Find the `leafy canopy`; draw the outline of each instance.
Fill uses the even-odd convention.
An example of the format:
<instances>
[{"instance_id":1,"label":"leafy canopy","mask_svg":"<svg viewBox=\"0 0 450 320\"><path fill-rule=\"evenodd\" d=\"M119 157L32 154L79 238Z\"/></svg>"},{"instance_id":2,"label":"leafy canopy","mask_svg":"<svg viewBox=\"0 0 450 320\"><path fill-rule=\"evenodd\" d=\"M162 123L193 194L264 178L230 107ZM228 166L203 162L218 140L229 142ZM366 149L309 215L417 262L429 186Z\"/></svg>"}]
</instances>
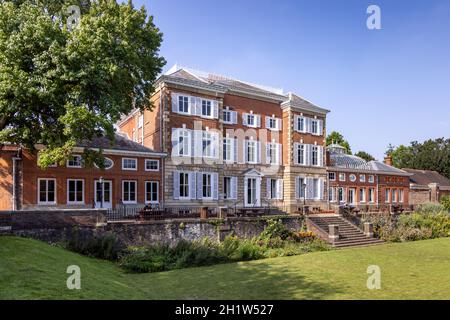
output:
<instances>
[{"instance_id":1,"label":"leafy canopy","mask_svg":"<svg viewBox=\"0 0 450 320\"><path fill-rule=\"evenodd\" d=\"M349 154L351 155L352 153L350 145L347 140L345 140L342 134L338 132L334 131L327 136L326 141L326 145L328 146L332 144L338 144L346 148L347 152L347 154Z\"/></svg>"},{"instance_id":2,"label":"leafy canopy","mask_svg":"<svg viewBox=\"0 0 450 320\"><path fill-rule=\"evenodd\" d=\"M390 145L389 146L385 154L392 156L393 160L393 165L398 168L406 168L426 170L434 170L450 179L450 139L439 138L434 140L430 139L420 143L416 141L411 142L410 146L401 145L397 147Z\"/></svg>"},{"instance_id":3,"label":"leafy canopy","mask_svg":"<svg viewBox=\"0 0 450 320\"><path fill-rule=\"evenodd\" d=\"M370 161L372 161L376 159L370 154L364 151L360 151L356 153L355 152L355 156L359 157L369 162Z\"/></svg>"},{"instance_id":4,"label":"leafy canopy","mask_svg":"<svg viewBox=\"0 0 450 320\"><path fill-rule=\"evenodd\" d=\"M42 144L44 148L39 155L40 166L45 167L54 162L64 162L75 145L82 140L104 135L112 139L114 134L114 123L134 108L142 110L151 108L150 96L154 90L153 83L165 63L165 58L158 56L163 34L154 25L152 16L148 16L144 8L136 10L130 1L126 4L110 0L89 1L85 0L34 0L0 1L0 144L9 143L22 145L33 150L36 144ZM76 26L69 31L68 22L72 12L68 12L68 7L75 4L81 8L81 18ZM85 160L102 158L91 151L85 153Z\"/></svg>"}]
</instances>

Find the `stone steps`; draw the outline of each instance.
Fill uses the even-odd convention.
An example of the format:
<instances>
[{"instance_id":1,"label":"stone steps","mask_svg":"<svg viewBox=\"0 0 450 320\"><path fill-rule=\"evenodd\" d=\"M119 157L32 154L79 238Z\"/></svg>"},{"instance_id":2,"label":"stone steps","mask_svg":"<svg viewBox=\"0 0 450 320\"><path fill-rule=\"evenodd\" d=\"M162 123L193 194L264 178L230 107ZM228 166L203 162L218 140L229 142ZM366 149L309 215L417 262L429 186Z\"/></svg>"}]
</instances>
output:
<instances>
[{"instance_id":1,"label":"stone steps","mask_svg":"<svg viewBox=\"0 0 450 320\"><path fill-rule=\"evenodd\" d=\"M385 243L381 240L376 238L366 236L363 231L342 217L338 216L319 217L309 216L308 218L314 225L320 229L329 236L329 225L339 225L339 239L332 240L328 238L328 241L333 247L338 248L375 245Z\"/></svg>"}]
</instances>

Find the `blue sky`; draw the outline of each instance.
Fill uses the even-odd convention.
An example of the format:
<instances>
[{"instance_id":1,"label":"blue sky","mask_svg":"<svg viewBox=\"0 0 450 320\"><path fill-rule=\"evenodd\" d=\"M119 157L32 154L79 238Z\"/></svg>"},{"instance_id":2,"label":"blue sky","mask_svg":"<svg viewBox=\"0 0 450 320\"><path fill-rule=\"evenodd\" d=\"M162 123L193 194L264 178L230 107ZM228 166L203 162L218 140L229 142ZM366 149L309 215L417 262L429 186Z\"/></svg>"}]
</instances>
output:
<instances>
[{"instance_id":1,"label":"blue sky","mask_svg":"<svg viewBox=\"0 0 450 320\"><path fill-rule=\"evenodd\" d=\"M175 63L248 81L292 91L320 106L331 110L328 120L328 132L335 130L341 132L350 143L354 152L364 150L381 159L389 143L396 145L433 138L450 136L450 0L415 1L397 0L382 1L346 0L275 1L231 0L224 1L206 0L173 1L167 0L134 0L136 6L145 5L164 35L161 53L167 60L166 70ZM371 3L381 7L382 30L368 30L366 26L367 8Z\"/></svg>"}]
</instances>

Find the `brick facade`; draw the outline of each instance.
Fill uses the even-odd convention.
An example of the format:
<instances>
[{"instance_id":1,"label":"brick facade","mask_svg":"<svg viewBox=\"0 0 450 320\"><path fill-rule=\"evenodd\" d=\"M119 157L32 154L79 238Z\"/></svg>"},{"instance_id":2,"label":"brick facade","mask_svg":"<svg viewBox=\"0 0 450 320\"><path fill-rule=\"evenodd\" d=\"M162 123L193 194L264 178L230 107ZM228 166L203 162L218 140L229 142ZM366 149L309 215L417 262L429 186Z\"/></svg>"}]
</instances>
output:
<instances>
[{"instance_id":1,"label":"brick facade","mask_svg":"<svg viewBox=\"0 0 450 320\"><path fill-rule=\"evenodd\" d=\"M326 181L326 171L324 163L324 155L322 151L322 166L302 166L294 164L294 143L304 143L323 147L325 143L327 110L319 108L295 96L280 94L239 83L242 87L236 88L236 82L224 84L220 81L204 82L181 69L174 77L163 77L157 82L158 86L152 100L159 102L153 105L153 110L143 112L144 119L153 119L157 131L160 131L159 140L155 138L154 143L144 140L144 145L152 148L157 151L172 155L173 139L172 133L174 129L194 130L217 132L220 138L218 145L218 157L211 161L207 161L198 157L182 157L182 164L179 157L167 157L163 170L164 182L164 201L167 206L247 206L246 198L251 197L248 188L253 176L257 181L258 205L265 206L276 206L288 211L294 211L304 202L296 193L296 181L299 176ZM198 197L199 189L195 198L179 198L174 194L179 182L174 180L174 175L180 172L214 174L217 178L218 196L206 199ZM171 100L180 96L203 100L208 100L217 105L217 117L208 118L196 113L184 114L172 109L180 102ZM294 132L294 115L301 115L322 121L321 132L316 135ZM246 162L245 140L252 140L259 143L260 160L254 164ZM237 139L235 152L237 156L235 162L224 162L223 157L224 147L222 138ZM225 199L224 180L229 177L237 178L237 196L233 199ZM267 143L280 144L279 164L267 164ZM321 186L322 194L316 199L308 199L308 205L326 208L326 188ZM120 130L130 136L136 129L128 119L119 124ZM243 118L244 114L250 114L260 118L257 128L246 125ZM281 126L278 130L266 130L266 122L269 117L280 122ZM231 124L224 120L224 112L236 112L236 122ZM277 194L276 199L268 199L275 187L282 195ZM144 126L144 137L150 129ZM271 192L267 190L270 183L277 185L271 187ZM140 117L140 112L129 117ZM202 142L196 140L195 145ZM160 120L161 126L156 125ZM157 148L159 142L161 149ZM271 182L267 179L277 180Z\"/></svg>"},{"instance_id":2,"label":"brick facade","mask_svg":"<svg viewBox=\"0 0 450 320\"><path fill-rule=\"evenodd\" d=\"M37 154L26 150L12 152L5 150L0 150L0 186L1 190L0 205L0 210L56 208L72 208L115 207L119 204L124 203L124 181L130 181L132 190L134 185L136 190L129 192L136 194L130 196L130 204L146 204L146 182L155 182L153 186L148 186L149 192L151 188L157 189L157 202L161 203L163 199L162 193L163 185L161 171L164 159L156 153L148 152L129 152L122 150L104 150L103 154L107 159L112 161L112 168L102 170L96 167L70 167L66 164L52 166L44 170L40 169L37 164ZM137 170L124 170L121 163L124 158L137 159ZM12 186L14 177L13 170L13 157L17 157L16 164L16 207L13 206L13 197ZM153 160L158 162L158 169L150 171L145 168L146 160ZM82 147L74 151L73 155L81 155ZM72 201L69 201L69 188L72 194L77 193L80 195L71 195ZM99 182L101 177L104 181L102 194L102 186ZM155 195L150 199L156 199Z\"/></svg>"}]
</instances>

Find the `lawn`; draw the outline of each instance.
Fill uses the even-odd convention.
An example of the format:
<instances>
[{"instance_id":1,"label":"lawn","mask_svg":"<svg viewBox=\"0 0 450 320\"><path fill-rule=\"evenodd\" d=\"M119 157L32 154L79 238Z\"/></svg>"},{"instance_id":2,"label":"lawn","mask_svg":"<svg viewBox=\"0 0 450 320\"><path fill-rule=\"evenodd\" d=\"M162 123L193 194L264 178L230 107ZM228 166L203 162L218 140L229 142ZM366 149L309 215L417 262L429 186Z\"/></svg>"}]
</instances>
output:
<instances>
[{"instance_id":1,"label":"lawn","mask_svg":"<svg viewBox=\"0 0 450 320\"><path fill-rule=\"evenodd\" d=\"M0 237L0 299L265 299L450 299L450 238L384 245L369 247L311 253L298 256L236 263L150 274L126 274L113 263L89 258L34 240L10 237ZM81 290L67 290L66 285L66 269L68 265L78 265L81 269ZM381 290L368 290L366 286L368 265L378 265L381 269Z\"/></svg>"}]
</instances>

